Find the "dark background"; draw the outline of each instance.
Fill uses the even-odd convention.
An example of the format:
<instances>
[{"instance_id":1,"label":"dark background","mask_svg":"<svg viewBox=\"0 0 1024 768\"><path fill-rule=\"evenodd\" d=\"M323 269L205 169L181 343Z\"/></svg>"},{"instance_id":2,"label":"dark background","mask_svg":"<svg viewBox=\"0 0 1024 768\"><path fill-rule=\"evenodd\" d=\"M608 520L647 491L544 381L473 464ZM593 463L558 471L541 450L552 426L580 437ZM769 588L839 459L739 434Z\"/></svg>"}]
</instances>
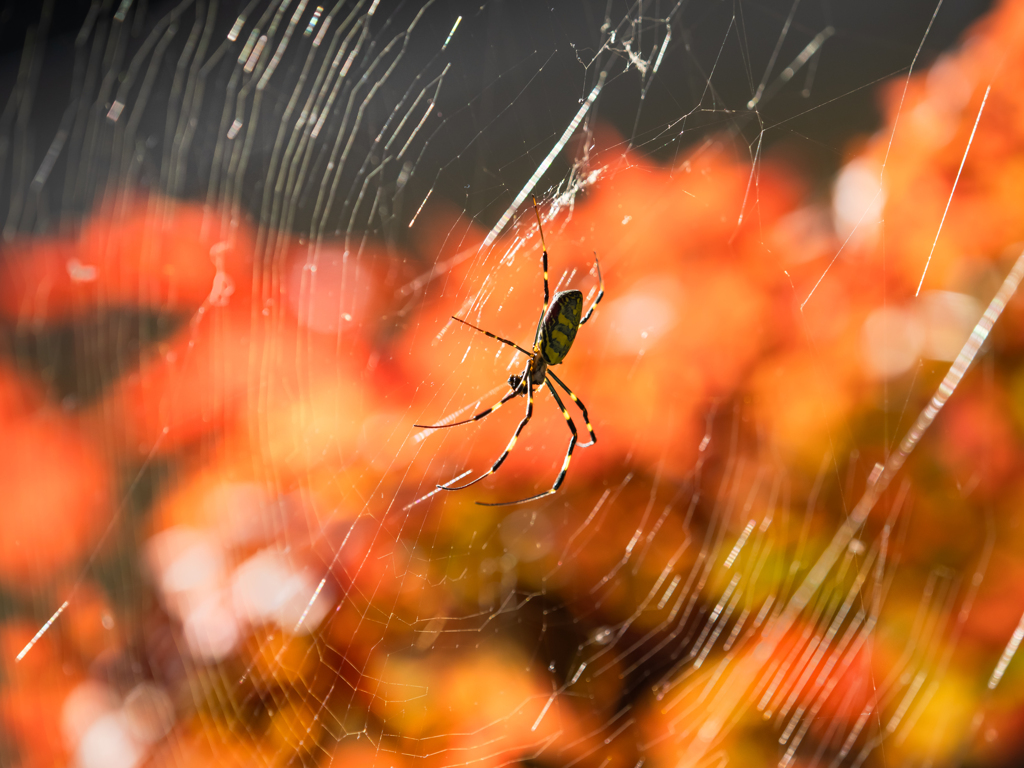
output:
<instances>
[{"instance_id":1,"label":"dark background","mask_svg":"<svg viewBox=\"0 0 1024 768\"><path fill-rule=\"evenodd\" d=\"M829 25L835 30L813 61L753 113L746 104L762 80L794 4L786 0L661 3L496 1L477 4L442 0L429 6L409 40L405 57L372 106L356 140L363 150L413 84L432 78L450 64L403 202L394 208L394 225L366 223L368 229L382 228L386 237L401 239L409 219L428 190L489 226L498 217L562 132L605 68L608 82L592 114L613 127L637 150L666 162L711 131L731 133L752 152L760 138L764 152L786 147L810 177L824 183L840 164L851 139L878 126L877 83L907 72L920 44L919 70L927 66L991 5L985 0L948 0L937 9L935 0L875 0L838 2L806 0L798 4L768 80L772 81L816 35ZM85 25L108 24L120 3L56 0L42 3L6 2L0 16L0 136L22 119L29 130L0 175L2 202L21 192L45 154L74 95L75 42ZM226 73L211 80L195 140L187 186L178 193L202 198L208 185L204 157L214 150ZM140 131L153 158L138 180L143 185L158 185L160 153L167 137L165 111L172 67L167 65L155 85ZM405 28L422 8L421 3L382 1L375 14L374 33L381 45ZM150 30L179 3L141 1L130 7L131 45L140 46ZM16 227L38 232L52 229L68 196L57 194L65 172L63 152L49 180L48 214L19 221ZM666 17L671 17L672 41L655 77L644 78L623 56L624 40L645 59L664 38ZM257 217L262 180L272 144L270 131L254 144L247 207ZM267 95L271 118L290 96L287 85L299 66L285 61ZM38 67L32 103L10 99L28 52ZM226 1L218 6L216 40L222 41L244 4ZM541 190L564 179L570 167L565 151L541 182ZM191 9L182 14L181 30L170 52L180 49L193 22ZM616 44L600 51L606 18L616 30ZM446 52L439 49L458 15L463 19ZM89 213L90 196L72 206L64 215Z\"/></svg>"}]
</instances>

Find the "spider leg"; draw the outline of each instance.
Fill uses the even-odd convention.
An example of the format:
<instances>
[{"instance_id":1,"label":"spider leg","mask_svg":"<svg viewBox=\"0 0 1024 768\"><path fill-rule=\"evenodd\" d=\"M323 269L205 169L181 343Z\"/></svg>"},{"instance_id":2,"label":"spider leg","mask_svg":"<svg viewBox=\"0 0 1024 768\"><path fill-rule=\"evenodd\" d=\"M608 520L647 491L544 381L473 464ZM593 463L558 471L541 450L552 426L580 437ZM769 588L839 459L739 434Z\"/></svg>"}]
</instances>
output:
<instances>
[{"instance_id":1,"label":"spider leg","mask_svg":"<svg viewBox=\"0 0 1024 768\"><path fill-rule=\"evenodd\" d=\"M497 403L491 407L482 411L468 419L448 424L428 425L413 424L414 427L425 429L437 429L453 427L470 423L481 419L500 408L504 404L520 393L516 390L513 390L508 393Z\"/></svg>"},{"instance_id":2,"label":"spider leg","mask_svg":"<svg viewBox=\"0 0 1024 768\"><path fill-rule=\"evenodd\" d=\"M488 471L475 479L461 486L453 486L437 485L438 488L449 491L461 490L479 482L496 471L507 458L516 443L520 434L532 417L533 411L533 388L529 381L529 376L532 370L532 363L527 366L526 376L527 386L527 408L525 416L518 426L506 449Z\"/></svg>"},{"instance_id":3,"label":"spider leg","mask_svg":"<svg viewBox=\"0 0 1024 768\"><path fill-rule=\"evenodd\" d=\"M529 497L514 501L494 503L475 502L479 505L488 506L500 506L513 505L533 501L554 494L563 482L566 475L573 451L578 441L578 432L571 417L550 381L545 380L545 384L548 388L559 406L563 415L572 434L566 455L561 469L553 485L548 491Z\"/></svg>"},{"instance_id":4,"label":"spider leg","mask_svg":"<svg viewBox=\"0 0 1024 768\"><path fill-rule=\"evenodd\" d=\"M557 383L569 396L573 401L581 410L591 439L589 443L583 444L579 444L578 447L588 447L596 443L596 437L590 421L589 415L585 406L570 388L555 375L549 368L546 374Z\"/></svg>"},{"instance_id":5,"label":"spider leg","mask_svg":"<svg viewBox=\"0 0 1024 768\"><path fill-rule=\"evenodd\" d=\"M526 355L530 355L531 353L512 341L496 335L472 324L455 316L452 316L453 319L482 333L507 345L515 348Z\"/></svg>"},{"instance_id":6,"label":"spider leg","mask_svg":"<svg viewBox=\"0 0 1024 768\"><path fill-rule=\"evenodd\" d=\"M602 299L604 295L604 285L598 258L595 251L595 264L597 269L599 281L599 291L595 300L580 322L581 326L589 320L596 307Z\"/></svg>"},{"instance_id":7,"label":"spider leg","mask_svg":"<svg viewBox=\"0 0 1024 768\"><path fill-rule=\"evenodd\" d=\"M549 305L548 261L548 254L542 226L541 218L535 196L532 196L532 201L538 224L542 246L543 283L544 289L544 301L541 317L542 319L546 313Z\"/></svg>"}]
</instances>

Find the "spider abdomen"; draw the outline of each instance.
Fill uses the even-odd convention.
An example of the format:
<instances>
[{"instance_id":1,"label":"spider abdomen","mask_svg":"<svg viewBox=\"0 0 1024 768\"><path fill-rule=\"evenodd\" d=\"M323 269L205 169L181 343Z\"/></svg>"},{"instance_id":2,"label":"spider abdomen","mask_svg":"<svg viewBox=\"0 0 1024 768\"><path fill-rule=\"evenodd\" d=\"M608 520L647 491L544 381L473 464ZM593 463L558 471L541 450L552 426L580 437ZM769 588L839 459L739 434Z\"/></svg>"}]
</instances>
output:
<instances>
[{"instance_id":1,"label":"spider abdomen","mask_svg":"<svg viewBox=\"0 0 1024 768\"><path fill-rule=\"evenodd\" d=\"M567 290L556 294L540 324L535 342L535 348L547 365L555 365L561 363L570 350L580 325L583 303L583 293L578 290Z\"/></svg>"}]
</instances>

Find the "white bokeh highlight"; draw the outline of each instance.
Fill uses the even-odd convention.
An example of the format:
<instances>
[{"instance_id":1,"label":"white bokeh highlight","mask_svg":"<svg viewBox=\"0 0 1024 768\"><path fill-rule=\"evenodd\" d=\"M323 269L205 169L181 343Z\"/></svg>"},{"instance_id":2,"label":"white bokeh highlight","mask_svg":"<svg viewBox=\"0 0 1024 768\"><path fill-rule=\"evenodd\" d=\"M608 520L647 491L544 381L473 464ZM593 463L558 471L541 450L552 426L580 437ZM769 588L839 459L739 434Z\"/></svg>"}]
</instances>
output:
<instances>
[{"instance_id":1,"label":"white bokeh highlight","mask_svg":"<svg viewBox=\"0 0 1024 768\"><path fill-rule=\"evenodd\" d=\"M855 159L841 169L834 184L832 201L834 228L838 236L852 245L870 245L878 240L886 198L886 193L882 183L882 169L868 160Z\"/></svg>"},{"instance_id":2,"label":"white bokeh highlight","mask_svg":"<svg viewBox=\"0 0 1024 768\"><path fill-rule=\"evenodd\" d=\"M235 611L252 625L275 624L287 631L310 632L322 621L333 601L333 590L323 589L317 592L320 582L307 570L298 566L282 553L273 549L265 549L258 552L241 564L234 572L231 589Z\"/></svg>"},{"instance_id":3,"label":"white bokeh highlight","mask_svg":"<svg viewBox=\"0 0 1024 768\"><path fill-rule=\"evenodd\" d=\"M888 379L907 373L920 360L952 362L966 342L983 312L981 305L975 298L967 294L945 291L930 291L922 294L918 300L905 305L877 308L869 314L863 324L861 336L864 369L869 378Z\"/></svg>"}]
</instances>

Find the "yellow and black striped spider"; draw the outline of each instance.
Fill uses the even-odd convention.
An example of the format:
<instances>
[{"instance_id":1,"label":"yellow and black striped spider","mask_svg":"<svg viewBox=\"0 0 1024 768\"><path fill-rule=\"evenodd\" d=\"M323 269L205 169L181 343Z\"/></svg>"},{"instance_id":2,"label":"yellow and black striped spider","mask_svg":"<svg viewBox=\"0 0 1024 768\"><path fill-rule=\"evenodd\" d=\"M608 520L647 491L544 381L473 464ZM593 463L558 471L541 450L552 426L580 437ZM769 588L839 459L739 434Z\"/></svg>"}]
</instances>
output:
<instances>
[{"instance_id":1,"label":"yellow and black striped spider","mask_svg":"<svg viewBox=\"0 0 1024 768\"><path fill-rule=\"evenodd\" d=\"M604 294L604 284L596 254L595 259L599 282L599 292L593 303L582 319L583 295L579 290L559 291L549 303L548 270L548 255L538 208L535 197L532 204L537 218L543 250L542 260L543 268L544 304L537 328L532 352L507 339L500 337L453 316L454 319L502 343L515 348L527 356L526 368L522 374L512 374L508 380L510 391L498 403L466 420L444 425L413 425L427 429L439 429L467 424L484 418L516 396L525 395L527 399L526 413L504 451L488 471L462 486L437 485L439 489L451 491L464 489L477 483L498 470L513 448L519 436L532 417L534 389L545 384L561 410L571 432L571 438L562 467L553 485L548 491L516 501L494 503L476 502L486 506L500 506L533 501L555 493L564 480L573 451L578 441L577 428L553 385L552 380L565 391L582 412L591 441L581 447L593 445L596 439L586 407L572 391L549 368L564 361L574 341L579 327L588 321Z\"/></svg>"}]
</instances>

